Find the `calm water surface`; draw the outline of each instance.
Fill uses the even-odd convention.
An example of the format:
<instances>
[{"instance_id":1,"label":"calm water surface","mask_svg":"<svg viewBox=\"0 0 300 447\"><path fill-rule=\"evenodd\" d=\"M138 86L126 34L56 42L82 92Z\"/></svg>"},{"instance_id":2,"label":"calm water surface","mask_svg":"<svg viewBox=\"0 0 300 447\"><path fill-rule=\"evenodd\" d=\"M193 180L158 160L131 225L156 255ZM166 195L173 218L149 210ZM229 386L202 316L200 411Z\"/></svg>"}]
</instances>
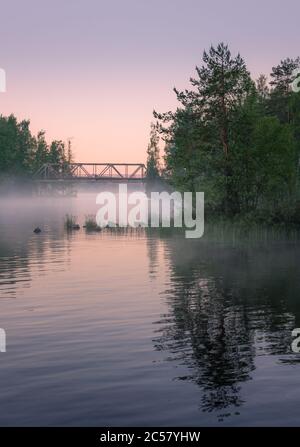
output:
<instances>
[{"instance_id":1,"label":"calm water surface","mask_svg":"<svg viewBox=\"0 0 300 447\"><path fill-rule=\"evenodd\" d=\"M68 233L64 231L63 220L66 212L73 212L82 224L85 214L96 212L94 195L83 195L75 199L1 200L0 207L0 325L7 332L7 353L0 353L0 425L90 425L94 426L177 425L300 425L300 354L293 354L290 349L292 328L300 327L300 242L280 240L249 244L210 240L185 240L182 236L135 230L126 231L106 230L98 234L86 234L84 230ZM38 224L44 231L36 236L32 231Z\"/></svg>"}]
</instances>

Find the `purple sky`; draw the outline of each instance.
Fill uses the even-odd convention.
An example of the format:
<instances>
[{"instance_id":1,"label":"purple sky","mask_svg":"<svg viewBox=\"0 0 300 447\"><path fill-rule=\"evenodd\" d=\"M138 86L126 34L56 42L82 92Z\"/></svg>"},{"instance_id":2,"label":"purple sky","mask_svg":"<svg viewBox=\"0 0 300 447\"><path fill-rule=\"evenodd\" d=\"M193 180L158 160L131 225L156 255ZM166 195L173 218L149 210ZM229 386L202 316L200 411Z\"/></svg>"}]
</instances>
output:
<instances>
[{"instance_id":1,"label":"purple sky","mask_svg":"<svg viewBox=\"0 0 300 447\"><path fill-rule=\"evenodd\" d=\"M254 77L262 72L269 74L271 67L287 56L294 57L300 55L299 28L300 0L254 0L250 1L218 0L203 1L198 0L52 0L1 1L0 30L0 67L5 69L7 76L7 92L0 94L0 114L15 113L18 118L30 118L34 132L42 128L46 130L49 139L66 139L71 137L77 161L119 162L126 161L137 162L144 161L153 109L164 111L174 108L176 103L172 87L185 88L196 64L200 66L203 49L222 41L228 42L233 53L240 51Z\"/></svg>"}]
</instances>

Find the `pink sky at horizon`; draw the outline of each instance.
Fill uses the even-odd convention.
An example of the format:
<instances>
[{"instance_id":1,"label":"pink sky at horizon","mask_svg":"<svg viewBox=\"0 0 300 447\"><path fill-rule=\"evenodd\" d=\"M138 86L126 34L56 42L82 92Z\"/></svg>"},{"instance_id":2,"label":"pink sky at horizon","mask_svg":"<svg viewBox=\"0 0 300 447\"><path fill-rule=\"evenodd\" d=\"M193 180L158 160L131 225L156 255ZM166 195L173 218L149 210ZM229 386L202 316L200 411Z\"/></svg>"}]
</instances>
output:
<instances>
[{"instance_id":1,"label":"pink sky at horizon","mask_svg":"<svg viewBox=\"0 0 300 447\"><path fill-rule=\"evenodd\" d=\"M7 92L0 95L0 113L6 115L13 113L20 119L30 119L33 133L43 128L46 132L47 140L58 139L71 139L76 161L89 162L145 162L153 109L164 111L176 108L176 99L172 90L174 86L182 90L189 86L189 77L194 75L195 65L201 65L202 50L221 41L228 42L233 54L239 51L244 58L254 78L262 72L268 74L273 66L285 57L296 57L300 52L298 48L298 21L300 6L296 0L287 0L284 5L278 1L265 1L263 5L257 0L246 6L235 0L230 0L225 4L219 0L213 0L209 3L195 0L172 0L146 2L142 0L114 0L109 3L95 0L65 0L65 2L28 0L27 2L16 1L2 6L0 22L0 40L2 44L0 55L0 67L5 69L7 77Z\"/></svg>"}]
</instances>

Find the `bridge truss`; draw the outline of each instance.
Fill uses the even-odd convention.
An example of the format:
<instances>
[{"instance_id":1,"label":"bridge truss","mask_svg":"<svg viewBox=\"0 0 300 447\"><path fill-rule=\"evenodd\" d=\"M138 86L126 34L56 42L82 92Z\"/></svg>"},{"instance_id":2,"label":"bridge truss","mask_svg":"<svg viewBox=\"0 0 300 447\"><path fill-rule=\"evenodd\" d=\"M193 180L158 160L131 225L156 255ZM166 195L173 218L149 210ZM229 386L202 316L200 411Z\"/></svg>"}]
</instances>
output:
<instances>
[{"instance_id":1,"label":"bridge truss","mask_svg":"<svg viewBox=\"0 0 300 447\"><path fill-rule=\"evenodd\" d=\"M39 168L34 175L34 180L41 182L80 181L103 181L126 182L143 182L146 178L146 168L144 164L140 163L71 163L64 166L60 165L60 164L46 163Z\"/></svg>"}]
</instances>

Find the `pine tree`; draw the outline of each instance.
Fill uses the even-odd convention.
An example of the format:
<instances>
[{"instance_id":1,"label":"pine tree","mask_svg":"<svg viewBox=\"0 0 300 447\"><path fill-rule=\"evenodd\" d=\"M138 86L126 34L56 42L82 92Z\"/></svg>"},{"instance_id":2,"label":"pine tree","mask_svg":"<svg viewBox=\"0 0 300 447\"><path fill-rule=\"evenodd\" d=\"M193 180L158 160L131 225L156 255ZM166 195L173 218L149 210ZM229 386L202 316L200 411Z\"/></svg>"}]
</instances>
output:
<instances>
[{"instance_id":1,"label":"pine tree","mask_svg":"<svg viewBox=\"0 0 300 447\"><path fill-rule=\"evenodd\" d=\"M271 79L270 85L274 87L274 91L279 92L282 94L287 95L291 92L291 85L294 80L296 76L294 73L295 69L300 67L300 57L293 59L287 58L281 61L280 64L272 68L271 76L272 80Z\"/></svg>"},{"instance_id":2,"label":"pine tree","mask_svg":"<svg viewBox=\"0 0 300 447\"><path fill-rule=\"evenodd\" d=\"M245 63L239 54L233 58L227 45L220 43L216 48L212 46L208 52L204 51L203 58L204 66L196 68L198 79L191 79L192 85L197 88L198 100L206 124L210 129L210 135L214 140L216 147L222 147L224 156L223 161L224 183L225 192L224 203L225 212L229 214L235 214L238 210L238 206L237 191L232 180L234 173L230 154L231 150L232 140L231 136L235 129L235 117L236 111L254 89L254 85L251 79Z\"/></svg>"},{"instance_id":3,"label":"pine tree","mask_svg":"<svg viewBox=\"0 0 300 447\"><path fill-rule=\"evenodd\" d=\"M267 76L263 74L261 74L257 80L256 82L256 86L258 95L262 102L263 101L264 101L269 97L270 91L267 80Z\"/></svg>"},{"instance_id":4,"label":"pine tree","mask_svg":"<svg viewBox=\"0 0 300 447\"><path fill-rule=\"evenodd\" d=\"M147 176L148 180L153 180L159 177L160 172L159 159L159 138L156 127L153 123L151 123L150 140L147 150Z\"/></svg>"},{"instance_id":5,"label":"pine tree","mask_svg":"<svg viewBox=\"0 0 300 447\"><path fill-rule=\"evenodd\" d=\"M291 123L292 119L291 106L291 99L293 95L292 84L296 77L295 70L300 67L300 57L293 59L287 58L281 61L279 65L273 67L270 75L272 79L270 84L273 88L271 92L270 103L269 108L270 114L276 115L282 123Z\"/></svg>"},{"instance_id":6,"label":"pine tree","mask_svg":"<svg viewBox=\"0 0 300 447\"><path fill-rule=\"evenodd\" d=\"M72 148L71 139L68 139L67 144L67 154L66 159L67 157L67 163L69 164L73 163L73 155Z\"/></svg>"},{"instance_id":7,"label":"pine tree","mask_svg":"<svg viewBox=\"0 0 300 447\"><path fill-rule=\"evenodd\" d=\"M33 168L34 170L35 171L44 164L48 162L49 152L49 148L45 138L45 131L41 131L37 133L36 144L36 148L34 158Z\"/></svg>"},{"instance_id":8,"label":"pine tree","mask_svg":"<svg viewBox=\"0 0 300 447\"><path fill-rule=\"evenodd\" d=\"M206 210L229 215L252 212L258 209L268 209L267 216L273 205L273 210L292 204L295 199L297 171L300 135L299 103L300 93L290 93L286 96L294 101L288 103L291 109L289 122L280 118L273 106L275 94L282 106L285 96L282 92L280 70L275 70L279 88L273 83L273 90L269 89L266 76L262 75L258 79L256 88L241 56L232 57L228 47L222 43L215 48L211 47L209 51L204 53L202 67L196 67L197 79L190 79L194 89L181 91L174 89L180 104L176 111L162 114L154 112L161 135L166 142L165 157L166 170L176 188L183 190L204 191L206 199Z\"/></svg>"}]
</instances>

